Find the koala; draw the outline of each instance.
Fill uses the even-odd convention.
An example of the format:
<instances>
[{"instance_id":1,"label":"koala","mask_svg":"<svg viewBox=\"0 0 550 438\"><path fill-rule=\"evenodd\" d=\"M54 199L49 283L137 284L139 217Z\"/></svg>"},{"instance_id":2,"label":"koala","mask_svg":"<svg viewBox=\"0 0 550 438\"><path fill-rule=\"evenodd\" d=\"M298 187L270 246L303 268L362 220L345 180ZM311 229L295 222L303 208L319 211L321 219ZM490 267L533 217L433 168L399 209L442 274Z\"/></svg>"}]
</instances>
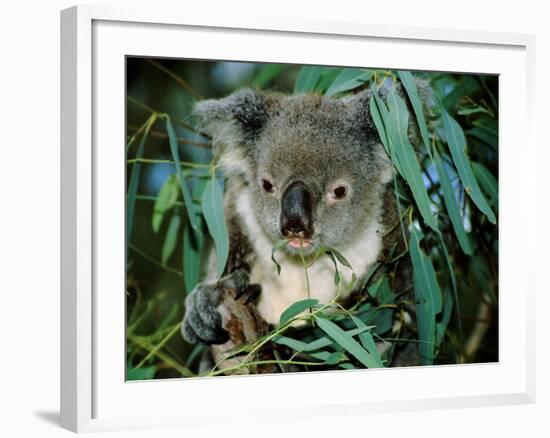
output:
<instances>
[{"instance_id":1,"label":"koala","mask_svg":"<svg viewBox=\"0 0 550 438\"><path fill-rule=\"evenodd\" d=\"M230 240L229 258L223 278L216 278L214 265L210 264L203 281L186 297L186 309L181 332L188 342L218 345L228 342L231 333L224 324L223 298L230 290L238 297L245 296L247 304L266 326L278 324L282 312L295 301L316 297L322 304L334 299L338 292L334 282L334 266L328 257L319 258L308 270L309 292L301 259L311 257L320 246L335 248L349 261L358 279L365 277L376 263L386 260L391 251L398 253L405 250L404 236L401 231L393 187L393 168L379 137L369 109L372 92L367 90L342 98L326 97L315 94L288 95L242 88L225 98L201 101L196 104L195 112L202 124L201 129L212 136L214 154L227 180L224 205ZM396 291L410 289L410 260L403 256L399 261L402 274L393 286ZM271 258L273 245L282 239L289 241L276 255L281 269L280 276ZM337 297L344 302L362 294L362 290L350 290ZM352 280L352 271L342 267L341 276L349 285ZM416 128L411 120L409 130L412 139ZM400 86L396 85L400 94L406 98Z\"/></svg>"}]
</instances>

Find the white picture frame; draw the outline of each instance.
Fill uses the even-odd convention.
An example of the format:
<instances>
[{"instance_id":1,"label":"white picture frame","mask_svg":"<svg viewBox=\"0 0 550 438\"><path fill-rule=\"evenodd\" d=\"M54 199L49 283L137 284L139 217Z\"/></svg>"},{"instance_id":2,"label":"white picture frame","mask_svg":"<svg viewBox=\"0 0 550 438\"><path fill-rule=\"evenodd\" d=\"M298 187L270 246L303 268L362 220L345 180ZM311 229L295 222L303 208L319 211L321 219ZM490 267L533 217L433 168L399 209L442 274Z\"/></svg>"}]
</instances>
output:
<instances>
[{"instance_id":1,"label":"white picture frame","mask_svg":"<svg viewBox=\"0 0 550 438\"><path fill-rule=\"evenodd\" d=\"M102 7L80 6L61 11L61 101L62 111L61 148L61 426L77 432L232 422L236 418L268 418L274 412L289 418L459 407L528 403L535 400L534 274L526 258L514 254L532 254L536 233L534 214L529 216L527 207L535 204L535 143L531 124L534 117L534 39L533 35L496 33L350 23L320 22L248 16L229 21L212 13L205 17L188 11L136 10ZM309 373L305 375L227 377L219 379L175 379L167 381L124 382L124 293L124 211L124 175L123 156L124 82L123 67L125 55L276 61L317 64L390 66L394 68L490 73L501 74L500 183L500 361L496 364L424 367L348 372ZM192 36L197 39L192 49L177 45L179 40ZM249 394L270 394L260 406ZM228 394L234 398L229 409L223 398ZM512 155L512 148L520 143L522 153ZM364 385L369 391L346 391ZM356 53L364 53L368 47L369 61ZM522 234L513 233L522 223ZM177 398L184 391L188 401ZM289 399L290 392L300 394Z\"/></svg>"}]
</instances>

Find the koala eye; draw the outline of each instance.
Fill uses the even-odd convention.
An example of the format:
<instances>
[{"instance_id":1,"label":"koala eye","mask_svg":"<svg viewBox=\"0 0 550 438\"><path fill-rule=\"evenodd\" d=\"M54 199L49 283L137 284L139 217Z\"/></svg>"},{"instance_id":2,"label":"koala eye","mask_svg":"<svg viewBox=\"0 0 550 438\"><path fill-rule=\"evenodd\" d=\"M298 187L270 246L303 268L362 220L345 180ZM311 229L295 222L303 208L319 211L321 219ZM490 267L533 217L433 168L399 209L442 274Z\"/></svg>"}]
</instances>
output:
<instances>
[{"instance_id":1,"label":"koala eye","mask_svg":"<svg viewBox=\"0 0 550 438\"><path fill-rule=\"evenodd\" d=\"M273 193L274 191L274 186L270 181L266 179L262 179L261 182L262 187L266 193Z\"/></svg>"},{"instance_id":2,"label":"koala eye","mask_svg":"<svg viewBox=\"0 0 550 438\"><path fill-rule=\"evenodd\" d=\"M333 189L333 193L334 199L340 200L346 197L347 193L347 191L346 187L342 186L339 186Z\"/></svg>"},{"instance_id":3,"label":"koala eye","mask_svg":"<svg viewBox=\"0 0 550 438\"><path fill-rule=\"evenodd\" d=\"M347 182L341 181L336 181L329 190L326 195L326 198L328 205L333 205L338 202L350 196L351 191L351 187Z\"/></svg>"}]
</instances>

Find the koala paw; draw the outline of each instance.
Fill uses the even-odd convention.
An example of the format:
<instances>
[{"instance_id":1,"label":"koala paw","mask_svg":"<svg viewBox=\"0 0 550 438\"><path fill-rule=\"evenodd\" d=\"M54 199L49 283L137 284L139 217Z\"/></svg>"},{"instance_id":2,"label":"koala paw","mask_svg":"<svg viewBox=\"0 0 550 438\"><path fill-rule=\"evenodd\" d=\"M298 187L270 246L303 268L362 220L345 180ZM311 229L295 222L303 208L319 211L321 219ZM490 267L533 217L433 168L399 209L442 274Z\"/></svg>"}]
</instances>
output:
<instances>
[{"instance_id":1,"label":"koala paw","mask_svg":"<svg viewBox=\"0 0 550 438\"><path fill-rule=\"evenodd\" d=\"M200 283L195 288L187 297L185 301L185 315L181 327L182 334L185 340L191 343L200 343L208 345L215 344L225 344L229 339L229 334L222 326L222 317L217 308L221 302L224 295L229 291L234 291L238 295L246 294L248 287L249 276L245 271L237 270L216 282L210 283Z\"/></svg>"}]
</instances>

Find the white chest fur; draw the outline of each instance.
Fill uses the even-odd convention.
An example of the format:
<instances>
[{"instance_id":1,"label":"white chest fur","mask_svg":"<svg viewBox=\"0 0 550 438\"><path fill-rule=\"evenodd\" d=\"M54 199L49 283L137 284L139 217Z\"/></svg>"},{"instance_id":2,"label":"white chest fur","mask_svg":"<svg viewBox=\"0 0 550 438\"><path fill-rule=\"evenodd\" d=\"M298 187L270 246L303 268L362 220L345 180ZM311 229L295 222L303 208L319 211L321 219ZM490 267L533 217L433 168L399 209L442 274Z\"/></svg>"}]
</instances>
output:
<instances>
[{"instance_id":1,"label":"white chest fur","mask_svg":"<svg viewBox=\"0 0 550 438\"><path fill-rule=\"evenodd\" d=\"M269 324L277 324L281 314L288 306L297 301L308 298L316 298L322 303L326 303L334 298L338 292L334 280L335 271L333 262L327 257L322 257L318 260L308 269L309 285L309 291L303 265L300 259L285 254L281 251L277 253L276 258L281 267L281 274L277 275L276 266L271 259L272 244L252 213L250 198L248 192L241 192L238 197L237 210L240 217L247 229L247 233L251 243L257 255L257 260L252 268L250 282L262 285L262 291L257 307L260 314ZM382 245L380 234L381 230L377 221L373 221L365 229L358 239L348 246L336 249L342 253L352 266L357 277L362 276L378 258ZM339 265L339 270L346 283L351 282L352 272L347 268ZM349 288L343 288L341 298L345 298L345 293L349 292Z\"/></svg>"}]
</instances>

